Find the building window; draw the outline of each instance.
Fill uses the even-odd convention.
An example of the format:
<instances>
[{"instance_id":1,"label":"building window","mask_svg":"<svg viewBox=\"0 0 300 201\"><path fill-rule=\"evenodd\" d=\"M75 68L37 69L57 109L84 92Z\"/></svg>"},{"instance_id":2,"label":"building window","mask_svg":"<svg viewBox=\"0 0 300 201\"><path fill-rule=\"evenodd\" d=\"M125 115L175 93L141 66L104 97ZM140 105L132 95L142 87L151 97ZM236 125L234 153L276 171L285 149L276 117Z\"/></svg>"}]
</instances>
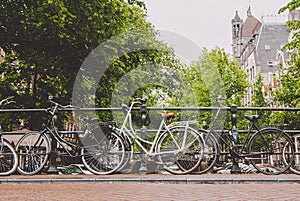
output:
<instances>
[{"instance_id":1,"label":"building window","mask_svg":"<svg viewBox=\"0 0 300 201\"><path fill-rule=\"evenodd\" d=\"M265 50L270 50L270 45L265 45Z\"/></svg>"},{"instance_id":2,"label":"building window","mask_svg":"<svg viewBox=\"0 0 300 201\"><path fill-rule=\"evenodd\" d=\"M272 61L268 61L268 67L273 67L273 62Z\"/></svg>"}]
</instances>

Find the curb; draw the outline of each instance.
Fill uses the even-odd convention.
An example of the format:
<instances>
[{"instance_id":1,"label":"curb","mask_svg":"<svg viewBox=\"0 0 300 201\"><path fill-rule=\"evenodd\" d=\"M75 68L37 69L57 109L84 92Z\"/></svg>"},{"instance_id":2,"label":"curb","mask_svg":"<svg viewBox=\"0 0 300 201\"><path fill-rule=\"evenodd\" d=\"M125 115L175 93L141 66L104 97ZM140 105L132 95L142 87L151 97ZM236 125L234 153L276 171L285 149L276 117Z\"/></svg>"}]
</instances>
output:
<instances>
[{"instance_id":1,"label":"curb","mask_svg":"<svg viewBox=\"0 0 300 201\"><path fill-rule=\"evenodd\" d=\"M181 184L246 184L253 183L257 184L258 183L266 184L291 183L296 183L300 184L300 178L274 178L276 177L268 178L244 178L240 177L236 178L194 178L178 177L174 178L170 177L165 178L163 177L156 177L140 178L142 177L133 178L127 177L129 178L12 178L0 179L0 184L9 183L23 184L26 183L158 183Z\"/></svg>"}]
</instances>

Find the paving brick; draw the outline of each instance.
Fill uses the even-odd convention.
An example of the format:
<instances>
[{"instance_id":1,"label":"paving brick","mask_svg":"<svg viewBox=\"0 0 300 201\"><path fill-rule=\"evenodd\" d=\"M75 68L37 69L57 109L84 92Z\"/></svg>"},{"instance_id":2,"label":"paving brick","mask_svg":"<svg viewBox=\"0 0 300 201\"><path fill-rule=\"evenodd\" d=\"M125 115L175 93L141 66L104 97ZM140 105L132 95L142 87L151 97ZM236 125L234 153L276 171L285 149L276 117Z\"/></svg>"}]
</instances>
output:
<instances>
[{"instance_id":1,"label":"paving brick","mask_svg":"<svg viewBox=\"0 0 300 201\"><path fill-rule=\"evenodd\" d=\"M268 176L259 174L251 175L217 175L213 174L195 175L179 175L141 174L135 174L131 175L121 174L100 176L90 175L42 175L28 176L14 175L7 177L1 177L0 200L28 200L32 201L37 200L58 200L87 201L98 200L102 201L115 200L129 201L134 200L136 201L141 200L145 201L162 200L160 201L181 200L193 201L200 200L299 200L300 176L289 174L274 176ZM226 182L210 182L196 183L197 179L204 181L228 181ZM267 182L260 182L267 178Z\"/></svg>"}]
</instances>

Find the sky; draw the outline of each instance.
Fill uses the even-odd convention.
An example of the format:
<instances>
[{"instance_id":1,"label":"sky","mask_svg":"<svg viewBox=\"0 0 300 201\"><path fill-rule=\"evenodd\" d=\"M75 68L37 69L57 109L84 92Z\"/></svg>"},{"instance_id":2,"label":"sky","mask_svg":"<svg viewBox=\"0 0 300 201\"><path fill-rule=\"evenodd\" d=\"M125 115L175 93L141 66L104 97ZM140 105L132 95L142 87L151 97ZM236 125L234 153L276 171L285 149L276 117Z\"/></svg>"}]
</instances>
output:
<instances>
[{"instance_id":1,"label":"sky","mask_svg":"<svg viewBox=\"0 0 300 201\"><path fill-rule=\"evenodd\" d=\"M144 0L147 7L148 20L159 30L165 30L177 33L191 40L199 46L209 48L207 49L212 49L216 47L224 48L226 52L231 53L231 21L234 17L237 10L240 16L244 21L247 15L247 11L250 5L253 16L260 20L262 15L278 15L278 10L289 2L291 0ZM287 15L287 11L283 14Z\"/></svg>"}]
</instances>

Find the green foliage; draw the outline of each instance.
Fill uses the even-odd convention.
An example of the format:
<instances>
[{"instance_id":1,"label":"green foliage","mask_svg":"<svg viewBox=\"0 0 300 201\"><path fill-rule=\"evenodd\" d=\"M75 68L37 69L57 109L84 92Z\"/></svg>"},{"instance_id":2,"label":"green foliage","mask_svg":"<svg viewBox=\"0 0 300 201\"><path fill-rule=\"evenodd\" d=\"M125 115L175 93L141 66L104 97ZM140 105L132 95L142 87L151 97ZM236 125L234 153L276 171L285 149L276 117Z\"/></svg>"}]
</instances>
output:
<instances>
[{"instance_id":1,"label":"green foliage","mask_svg":"<svg viewBox=\"0 0 300 201\"><path fill-rule=\"evenodd\" d=\"M300 7L300 1L298 0L291 0L289 3L281 8L280 9L278 12L279 14L287 10L290 12L294 10L295 10Z\"/></svg>"},{"instance_id":2,"label":"green foliage","mask_svg":"<svg viewBox=\"0 0 300 201\"><path fill-rule=\"evenodd\" d=\"M288 63L288 67L284 68L280 70L281 77L280 78L281 88L277 89L274 93L274 100L278 106L291 107L299 107L300 103L300 70L300 57L299 53L300 43L300 38L299 31L300 25L299 20L289 20L287 23L288 28L294 33L290 42L284 46L283 51L288 51L290 54L290 58ZM299 129L300 122L299 119L299 114L290 112L279 112L274 114L274 118L270 118L274 121L282 123L287 124L289 129ZM291 0L290 2L279 10L279 13L286 11L290 12L296 10L300 5L300 0Z\"/></svg>"},{"instance_id":3,"label":"green foliage","mask_svg":"<svg viewBox=\"0 0 300 201\"><path fill-rule=\"evenodd\" d=\"M18 103L27 108L46 107L50 106L47 100L49 94L61 97L61 104L71 103L72 89L77 73L86 57L100 44L114 36L133 30L146 30L147 34L142 37L143 41L148 43L150 47L159 42L155 40L156 32L151 24L146 21L146 13L145 4L139 0L105 0L101 1L95 0L72 1L66 0L13 0L0 2L0 45L7 53L0 67L0 71L5 75L0 78L1 97L6 97L10 95L15 95ZM161 50L142 50L126 55L121 58L110 58L115 60L109 69L102 78L96 96L97 107L110 107L111 92L118 81L125 73L146 63L172 63L172 53ZM125 39L118 41L118 48L106 47L112 51L122 51L126 53L126 44L135 41L133 36L129 41ZM44 120L38 115L30 115L31 122L35 122L34 128L39 127ZM91 80L84 82L82 87L97 84ZM103 120L111 116L103 115ZM123 55L119 52L115 54ZM98 70L101 71L101 65Z\"/></svg>"},{"instance_id":4,"label":"green foliage","mask_svg":"<svg viewBox=\"0 0 300 201\"><path fill-rule=\"evenodd\" d=\"M232 103L240 105L240 99L243 95L247 86L250 86L246 80L246 73L238 67L237 61L230 59L230 57L223 49L217 48L209 52L205 48L202 54L198 61L194 64L192 68L188 69L187 71L190 76L186 77L192 82L196 89L195 94L197 98L197 102L208 106L212 104L209 100L209 97L215 98L220 95L222 95L226 97L230 103Z\"/></svg>"},{"instance_id":5,"label":"green foliage","mask_svg":"<svg viewBox=\"0 0 300 201\"><path fill-rule=\"evenodd\" d=\"M265 101L265 98L264 98L266 94L264 93L263 88L263 79L261 74L259 74L256 79L254 91L253 98L253 102L252 106L255 107L266 107L267 105Z\"/></svg>"},{"instance_id":6,"label":"green foliage","mask_svg":"<svg viewBox=\"0 0 300 201\"><path fill-rule=\"evenodd\" d=\"M265 101L265 98L266 94L263 90L263 78L261 74L259 74L256 79L255 84L253 98L253 102L252 106L255 107L268 107L268 105ZM271 119L270 118L271 112L269 111L258 110L260 111L255 111L256 114L260 115L260 119L258 121L258 125L269 124Z\"/></svg>"},{"instance_id":7,"label":"green foliage","mask_svg":"<svg viewBox=\"0 0 300 201\"><path fill-rule=\"evenodd\" d=\"M240 99L248 86L250 86L246 80L246 73L238 67L237 61L231 59L229 55L222 49L217 48L210 51L204 49L198 61L194 63L191 67L186 69L185 73L185 77L187 81L194 90L192 94L187 94L184 98L191 100L194 106L202 106L207 107L211 106L216 105L215 99L220 95L226 98L227 104L223 103L225 106L233 104L240 105ZM200 122L204 122L202 124L203 127L207 127L211 120L212 112L201 112ZM229 113L226 120L227 126L229 125L230 119Z\"/></svg>"}]
</instances>

